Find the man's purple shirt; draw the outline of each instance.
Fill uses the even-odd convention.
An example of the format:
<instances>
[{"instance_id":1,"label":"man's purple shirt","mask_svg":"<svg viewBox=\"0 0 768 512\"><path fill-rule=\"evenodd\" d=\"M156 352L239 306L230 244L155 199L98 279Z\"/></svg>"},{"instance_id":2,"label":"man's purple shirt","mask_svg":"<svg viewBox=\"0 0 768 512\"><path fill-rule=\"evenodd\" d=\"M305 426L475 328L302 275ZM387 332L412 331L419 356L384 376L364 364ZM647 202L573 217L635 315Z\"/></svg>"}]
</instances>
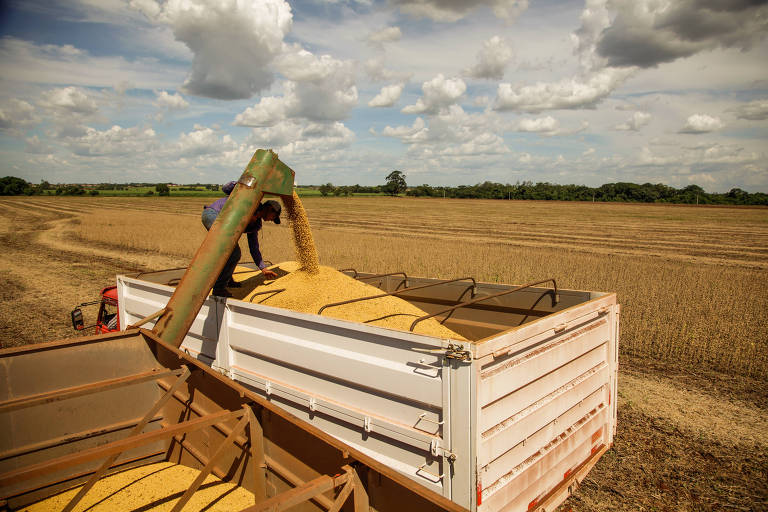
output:
<instances>
[{"instance_id":1,"label":"man's purple shirt","mask_svg":"<svg viewBox=\"0 0 768 512\"><path fill-rule=\"evenodd\" d=\"M259 218L247 225L244 232L247 236L248 246L253 260L257 265L259 269L263 269L268 266L263 260L260 250L258 238L258 232L262 226L262 220ZM236 181L231 181L222 186L222 191L226 193L227 197L220 198L210 205L205 207L215 210L219 214L236 184Z\"/></svg>"}]
</instances>

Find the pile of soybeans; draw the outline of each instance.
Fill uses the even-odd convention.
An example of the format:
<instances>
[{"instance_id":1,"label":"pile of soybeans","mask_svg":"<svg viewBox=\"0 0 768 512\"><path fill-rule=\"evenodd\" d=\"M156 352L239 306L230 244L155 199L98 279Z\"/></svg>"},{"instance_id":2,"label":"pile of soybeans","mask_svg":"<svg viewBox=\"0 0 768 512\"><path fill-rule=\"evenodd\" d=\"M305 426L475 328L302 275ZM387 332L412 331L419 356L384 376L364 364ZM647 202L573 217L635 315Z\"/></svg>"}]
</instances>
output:
<instances>
[{"instance_id":1,"label":"pile of soybeans","mask_svg":"<svg viewBox=\"0 0 768 512\"><path fill-rule=\"evenodd\" d=\"M315 314L325 305L357 298L376 296L383 293L380 289L353 278L332 268L320 265L315 273L304 271L298 262L289 261L275 265L274 269L287 274L256 287L243 298L244 301L287 309L299 312ZM387 296L327 308L322 312L323 316L383 327L408 331L412 322L417 318L426 315L424 311L406 301L395 296ZM418 323L413 332L436 337L458 340L466 339L443 325L433 318ZM255 274L238 273L238 280L247 279Z\"/></svg>"},{"instance_id":2,"label":"pile of soybeans","mask_svg":"<svg viewBox=\"0 0 768 512\"><path fill-rule=\"evenodd\" d=\"M272 267L281 277L271 281L266 281L249 292L242 300L316 315L322 307L328 304L383 294L381 290L329 267L320 265L306 213L298 196L294 192L293 197L282 197L292 232L297 261L284 262ZM407 331L414 320L426 315L425 311L394 295L331 307L323 311L323 316ZM466 339L447 328L433 318L418 323L413 332L441 338L460 340ZM237 267L234 278L241 283L257 276L258 272L249 271L243 267Z\"/></svg>"},{"instance_id":3,"label":"pile of soybeans","mask_svg":"<svg viewBox=\"0 0 768 512\"><path fill-rule=\"evenodd\" d=\"M73 510L90 512L133 511L151 512L170 511L198 475L199 471L189 467L168 462L145 465L119 472L100 479ZM183 510L200 510L225 512L240 510L254 505L255 500L254 495L246 490L231 483L224 482L210 474ZM22 509L26 512L45 512L62 510L81 488L79 486L50 497Z\"/></svg>"}]
</instances>

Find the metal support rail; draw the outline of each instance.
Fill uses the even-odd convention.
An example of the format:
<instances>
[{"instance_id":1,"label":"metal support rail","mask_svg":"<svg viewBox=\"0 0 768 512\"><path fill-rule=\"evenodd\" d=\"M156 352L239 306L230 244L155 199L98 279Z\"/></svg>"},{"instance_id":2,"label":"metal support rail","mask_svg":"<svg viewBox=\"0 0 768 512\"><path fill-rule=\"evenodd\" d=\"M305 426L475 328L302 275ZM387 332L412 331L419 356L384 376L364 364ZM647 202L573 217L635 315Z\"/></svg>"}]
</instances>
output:
<instances>
[{"instance_id":1,"label":"metal support rail","mask_svg":"<svg viewBox=\"0 0 768 512\"><path fill-rule=\"evenodd\" d=\"M135 427L131 431L128 437L136 436L140 434L149 422L162 408L165 403L173 396L173 392L186 382L191 374L189 367L185 366L174 383L171 387L152 407ZM70 500L64 508L62 512L70 512L109 469L123 452L116 452L109 456L89 479L80 489L76 495Z\"/></svg>"},{"instance_id":2,"label":"metal support rail","mask_svg":"<svg viewBox=\"0 0 768 512\"><path fill-rule=\"evenodd\" d=\"M345 472L334 476L322 475L299 486L292 488L253 506L241 510L240 512L280 512L321 496L326 492L339 487L341 488L331 505L329 512L338 512L347 501L350 496L352 496L351 510L355 512L366 512L370 511L369 497L366 490L355 469L348 465L344 465L341 469Z\"/></svg>"},{"instance_id":3,"label":"metal support rail","mask_svg":"<svg viewBox=\"0 0 768 512\"><path fill-rule=\"evenodd\" d=\"M394 272L379 274L363 277L357 277L360 275L355 268L348 268L346 269L339 269L338 272L345 272L350 271L354 273L353 278L359 280L366 280L395 275L403 275L404 278L402 282L407 286L408 275L404 272Z\"/></svg>"},{"instance_id":4,"label":"metal support rail","mask_svg":"<svg viewBox=\"0 0 768 512\"><path fill-rule=\"evenodd\" d=\"M183 370L170 370L158 371L153 370L147 372L111 379L103 380L82 385L20 397L0 402L0 412L7 412L38 405L102 392L119 387L138 384L171 376L179 376Z\"/></svg>"},{"instance_id":5,"label":"metal support rail","mask_svg":"<svg viewBox=\"0 0 768 512\"><path fill-rule=\"evenodd\" d=\"M11 449L0 453L0 461L26 454L32 453L56 446L72 443L108 434L135 427L142 418L135 418L135 419L112 424L107 426L87 430L74 433L40 442L29 444ZM157 415L149 420L150 424L164 419L163 415Z\"/></svg>"},{"instance_id":6,"label":"metal support rail","mask_svg":"<svg viewBox=\"0 0 768 512\"><path fill-rule=\"evenodd\" d=\"M552 281L554 290L552 302L554 306L558 301L557 287L555 279L546 279L544 280L530 283L508 290L475 299L458 304L438 312L423 316L415 320L411 325L409 330L413 331L416 325L421 321L467 306L483 301L501 296L528 288L547 282Z\"/></svg>"},{"instance_id":7,"label":"metal support rail","mask_svg":"<svg viewBox=\"0 0 768 512\"><path fill-rule=\"evenodd\" d=\"M224 410L193 420L181 422L158 430L142 434L125 439L86 449L79 452L44 461L0 474L0 487L9 485L45 474L51 473L61 469L71 467L130 449L147 445L153 442L170 438L179 433L188 433L202 429L216 423L227 421L233 419L241 419L243 411L235 411Z\"/></svg>"},{"instance_id":8,"label":"metal support rail","mask_svg":"<svg viewBox=\"0 0 768 512\"><path fill-rule=\"evenodd\" d=\"M264 453L264 464L266 468L294 486L299 486L307 483L287 468L268 455ZM198 416L204 416L209 414L190 399L190 394L177 390L173 395L178 402L189 409ZM173 438L179 445L183 449L189 453L203 465L208 465L209 459L193 447L180 435ZM312 499L327 510L332 507L333 502L322 494ZM223 423L213 424L214 429L226 436L231 434L232 428ZM244 451L249 441L243 434L233 440L234 444ZM226 480L226 473L214 468L214 474L223 480ZM166 391L171 387L160 381L159 386ZM342 457L348 459L348 453ZM251 439L258 439L252 435Z\"/></svg>"},{"instance_id":9,"label":"metal support rail","mask_svg":"<svg viewBox=\"0 0 768 512\"><path fill-rule=\"evenodd\" d=\"M317 314L321 314L326 308L338 306L361 301L368 300L390 296L395 296L405 292L441 285L464 280L472 280L473 286L472 297L474 297L476 288L476 280L472 277L464 277L460 278L441 281L434 283L406 288L393 292L347 300L339 302L327 304L323 306L319 309Z\"/></svg>"},{"instance_id":10,"label":"metal support rail","mask_svg":"<svg viewBox=\"0 0 768 512\"><path fill-rule=\"evenodd\" d=\"M400 283L407 286L407 282L408 278L406 272L393 272L389 273L378 274L364 277L356 277L357 280L367 280L396 275L401 275L405 278ZM401 285L398 285L398 289L399 287Z\"/></svg>"},{"instance_id":11,"label":"metal support rail","mask_svg":"<svg viewBox=\"0 0 768 512\"><path fill-rule=\"evenodd\" d=\"M277 289L264 291L253 293L249 300L252 304L254 298L259 295L263 295L268 294L270 293L275 294L282 292L286 290L285 288L281 289Z\"/></svg>"},{"instance_id":12,"label":"metal support rail","mask_svg":"<svg viewBox=\"0 0 768 512\"><path fill-rule=\"evenodd\" d=\"M407 274L401 271L399 272L394 272L379 274L363 277L358 277L360 274L356 269L352 268L346 268L342 269L338 269L339 272L353 272L354 274L352 277L359 280L372 279L380 277L384 277L394 275L403 275L406 281L407 279Z\"/></svg>"},{"instance_id":13,"label":"metal support rail","mask_svg":"<svg viewBox=\"0 0 768 512\"><path fill-rule=\"evenodd\" d=\"M164 308L154 313L139 320L135 323L126 328L129 329L137 328L154 319L162 315L166 312L167 308Z\"/></svg>"}]
</instances>

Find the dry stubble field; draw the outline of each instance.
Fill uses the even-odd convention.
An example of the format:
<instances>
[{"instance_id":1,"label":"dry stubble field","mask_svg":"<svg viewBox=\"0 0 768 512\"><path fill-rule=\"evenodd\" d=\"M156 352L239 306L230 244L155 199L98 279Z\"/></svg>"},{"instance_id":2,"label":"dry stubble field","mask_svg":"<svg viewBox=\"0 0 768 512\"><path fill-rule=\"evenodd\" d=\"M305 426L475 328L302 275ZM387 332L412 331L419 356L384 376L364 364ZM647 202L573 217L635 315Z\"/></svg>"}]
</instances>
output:
<instances>
[{"instance_id":1,"label":"dry stubble field","mask_svg":"<svg viewBox=\"0 0 768 512\"><path fill-rule=\"evenodd\" d=\"M560 287L617 292L622 305L619 428L614 448L601 460L580 489L562 508L577 510L768 510L768 278L768 209L574 203L390 198L308 198L304 200L322 264L374 272L405 271L412 275L447 278L471 275L481 281L519 283L555 277ZM96 297L100 288L114 282L116 273L185 266L205 234L198 218L205 198L55 198L0 198L0 300L0 340L4 346L38 342L71 336L67 313L76 303ZM275 262L294 258L288 226L266 226L261 243L266 258Z\"/></svg>"}]
</instances>

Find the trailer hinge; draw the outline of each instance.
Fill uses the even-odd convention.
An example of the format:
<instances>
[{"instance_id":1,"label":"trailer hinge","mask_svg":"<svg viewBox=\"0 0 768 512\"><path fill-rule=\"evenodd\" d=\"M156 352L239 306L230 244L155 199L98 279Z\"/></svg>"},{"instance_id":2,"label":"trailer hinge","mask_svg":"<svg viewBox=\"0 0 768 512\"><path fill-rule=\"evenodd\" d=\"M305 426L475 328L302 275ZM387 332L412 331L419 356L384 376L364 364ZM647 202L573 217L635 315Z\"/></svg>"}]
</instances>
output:
<instances>
[{"instance_id":1,"label":"trailer hinge","mask_svg":"<svg viewBox=\"0 0 768 512\"><path fill-rule=\"evenodd\" d=\"M444 356L448 359L451 359L463 361L471 361L471 354L468 350L464 350L462 345L449 344Z\"/></svg>"}]
</instances>

